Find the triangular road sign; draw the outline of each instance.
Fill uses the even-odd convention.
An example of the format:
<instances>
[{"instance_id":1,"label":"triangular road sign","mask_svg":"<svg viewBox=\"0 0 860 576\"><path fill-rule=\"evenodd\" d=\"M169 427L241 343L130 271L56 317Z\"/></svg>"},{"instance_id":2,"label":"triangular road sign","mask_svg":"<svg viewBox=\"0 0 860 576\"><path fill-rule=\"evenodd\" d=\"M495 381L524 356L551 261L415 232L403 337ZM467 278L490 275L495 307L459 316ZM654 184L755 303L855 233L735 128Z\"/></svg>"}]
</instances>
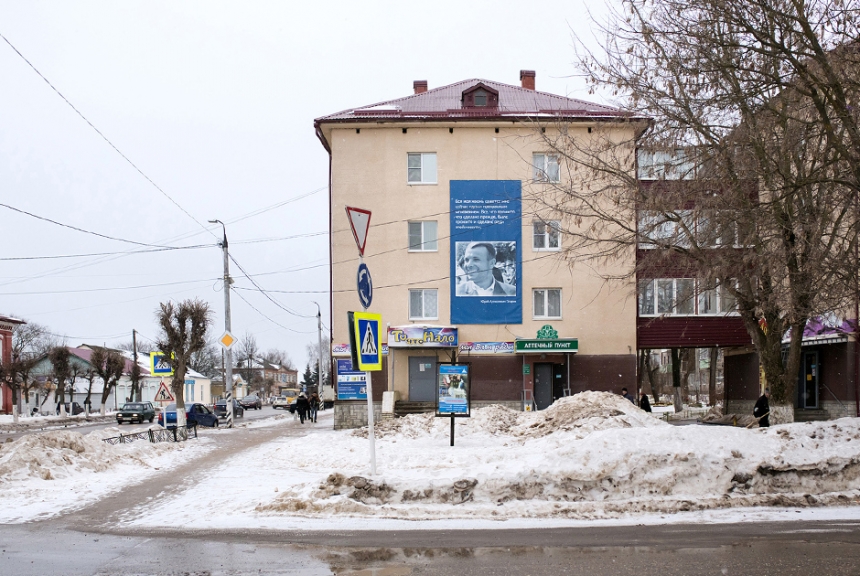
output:
<instances>
[{"instance_id":1,"label":"triangular road sign","mask_svg":"<svg viewBox=\"0 0 860 576\"><path fill-rule=\"evenodd\" d=\"M155 401L161 402L165 402L174 401L175 399L168 389L165 383L162 381L155 396Z\"/></svg>"},{"instance_id":2,"label":"triangular road sign","mask_svg":"<svg viewBox=\"0 0 860 576\"><path fill-rule=\"evenodd\" d=\"M346 206L346 210L350 224L360 255L363 256L369 228L369 223L371 215L371 211L353 207Z\"/></svg>"},{"instance_id":3,"label":"triangular road sign","mask_svg":"<svg viewBox=\"0 0 860 576\"><path fill-rule=\"evenodd\" d=\"M373 332L371 328L371 324L368 322L362 344L361 351L361 355L378 355L378 349L375 341Z\"/></svg>"}]
</instances>

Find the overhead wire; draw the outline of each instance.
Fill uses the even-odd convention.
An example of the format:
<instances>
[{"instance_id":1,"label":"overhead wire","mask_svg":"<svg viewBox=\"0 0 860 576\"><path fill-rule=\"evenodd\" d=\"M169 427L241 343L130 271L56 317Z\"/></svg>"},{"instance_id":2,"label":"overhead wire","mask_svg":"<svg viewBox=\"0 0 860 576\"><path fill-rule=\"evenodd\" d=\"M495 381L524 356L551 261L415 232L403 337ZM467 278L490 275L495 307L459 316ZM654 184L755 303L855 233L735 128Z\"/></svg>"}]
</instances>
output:
<instances>
[{"instance_id":1,"label":"overhead wire","mask_svg":"<svg viewBox=\"0 0 860 576\"><path fill-rule=\"evenodd\" d=\"M64 101L119 155L147 181L167 199L202 228L214 236L214 233L200 222L159 186L133 162L109 139L78 109L24 56L1 32L0 37L16 52L39 77L43 79L54 92Z\"/></svg>"}]
</instances>

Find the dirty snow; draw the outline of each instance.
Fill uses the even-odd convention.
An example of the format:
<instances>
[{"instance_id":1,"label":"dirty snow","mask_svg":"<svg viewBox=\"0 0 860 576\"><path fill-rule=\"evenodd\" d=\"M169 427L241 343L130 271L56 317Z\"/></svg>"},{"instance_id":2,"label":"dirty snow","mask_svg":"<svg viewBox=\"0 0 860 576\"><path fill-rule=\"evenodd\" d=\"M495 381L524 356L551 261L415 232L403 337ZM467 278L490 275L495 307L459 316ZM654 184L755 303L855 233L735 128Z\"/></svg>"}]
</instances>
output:
<instances>
[{"instance_id":1,"label":"dirty snow","mask_svg":"<svg viewBox=\"0 0 860 576\"><path fill-rule=\"evenodd\" d=\"M696 522L780 516L780 511L805 511L796 518L822 517L820 511L831 505L837 517L860 518L860 418L753 429L713 426L670 426L614 394L588 392L558 401L544 412L522 413L495 406L473 410L471 419L457 419L455 447L449 446L450 419L421 415L380 422L376 430L377 475L370 475L367 431L331 431L331 412L325 413L305 438L285 437L239 453L212 471L190 490L165 500L128 524L157 527L162 514L190 515L205 505L208 512L195 524L200 528L256 528L285 529L366 528L370 518L374 527L393 526L404 529L403 522L455 522L454 526L511 527L527 522L561 525L594 520L646 523L695 514Z\"/></svg>"},{"instance_id":2,"label":"dirty snow","mask_svg":"<svg viewBox=\"0 0 860 576\"><path fill-rule=\"evenodd\" d=\"M28 435L17 440L0 444L0 491L3 495L4 506L0 510L0 523L14 523L43 519L80 508L127 486L138 483L176 465L182 460L205 453L213 447L209 439L200 439L182 443L164 443L154 444L144 441L115 445L104 443L103 438L119 436L119 428L111 427L85 434L67 430L52 431Z\"/></svg>"}]
</instances>

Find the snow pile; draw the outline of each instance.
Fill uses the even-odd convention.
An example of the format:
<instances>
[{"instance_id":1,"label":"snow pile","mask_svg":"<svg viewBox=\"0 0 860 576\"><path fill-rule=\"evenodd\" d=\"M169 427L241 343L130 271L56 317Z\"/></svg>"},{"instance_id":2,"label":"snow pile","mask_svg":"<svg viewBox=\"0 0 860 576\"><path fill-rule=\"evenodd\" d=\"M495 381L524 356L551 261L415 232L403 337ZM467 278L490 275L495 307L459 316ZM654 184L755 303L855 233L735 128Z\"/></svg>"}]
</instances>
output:
<instances>
[{"instance_id":1,"label":"snow pile","mask_svg":"<svg viewBox=\"0 0 860 576\"><path fill-rule=\"evenodd\" d=\"M140 482L161 470L177 465L186 451L205 453L209 448L206 441L193 440L185 443L163 443L153 444L143 440L125 444L111 445L103 442L103 438L119 436L119 428L111 427L86 434L65 430L32 434L0 444L0 486L4 495L4 506L0 511L0 522L18 522L40 519L84 506L130 484Z\"/></svg>"},{"instance_id":2,"label":"snow pile","mask_svg":"<svg viewBox=\"0 0 860 576\"><path fill-rule=\"evenodd\" d=\"M298 445L291 435L240 453L209 472L194 488L165 500L130 523L155 526L161 513L191 514L226 483L239 488L217 501L200 521L200 528L306 528L302 522L315 521L342 524L348 519L480 521L497 520L572 522L599 519L640 518L645 514L770 506L802 508L860 504L860 419L784 425L763 430L714 426L670 426L616 395L590 392L556 402L550 409L536 413L521 413L498 406L475 409L471 418L456 419L455 446L449 446L450 420L427 414L380 422L376 439L377 474L369 474L369 448L366 434L313 427L301 429L307 436Z\"/></svg>"},{"instance_id":3,"label":"snow pile","mask_svg":"<svg viewBox=\"0 0 860 576\"><path fill-rule=\"evenodd\" d=\"M473 410L470 418L458 418L455 425L457 436L484 435L509 435L517 437L536 438L557 432L573 432L576 437L582 438L596 431L614 428L664 427L669 425L653 417L619 395L605 392L589 391L558 400L546 410L535 412L520 412L498 405ZM428 436L439 438L450 437L450 420L444 417L438 418L433 414L412 414L404 417L375 423L374 430L376 438L400 436L407 438L418 438ZM367 438L368 430L364 428L352 432L356 437Z\"/></svg>"}]
</instances>

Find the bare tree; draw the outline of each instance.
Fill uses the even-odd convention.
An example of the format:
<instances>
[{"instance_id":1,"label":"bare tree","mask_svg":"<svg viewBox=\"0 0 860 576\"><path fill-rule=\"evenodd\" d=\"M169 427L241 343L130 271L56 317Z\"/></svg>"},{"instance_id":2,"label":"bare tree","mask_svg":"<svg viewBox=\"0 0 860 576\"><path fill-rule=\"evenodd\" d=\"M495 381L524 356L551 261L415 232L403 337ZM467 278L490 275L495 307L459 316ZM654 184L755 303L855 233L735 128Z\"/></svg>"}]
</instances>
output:
<instances>
[{"instance_id":1,"label":"bare tree","mask_svg":"<svg viewBox=\"0 0 860 576\"><path fill-rule=\"evenodd\" d=\"M259 347L253 334L247 332L240 338L239 345L238 358L239 362L245 366L245 371L246 379L249 385L254 385L254 370L253 372L254 363L259 355Z\"/></svg>"},{"instance_id":2,"label":"bare tree","mask_svg":"<svg viewBox=\"0 0 860 576\"><path fill-rule=\"evenodd\" d=\"M272 364L276 364L290 370L296 370L295 365L287 352L279 349L272 348L261 355L262 359Z\"/></svg>"},{"instance_id":3,"label":"bare tree","mask_svg":"<svg viewBox=\"0 0 860 576\"><path fill-rule=\"evenodd\" d=\"M171 360L174 371L171 387L176 399L177 413L177 426L184 426L186 422L185 414L184 385L186 372L192 355L206 346L206 334L211 322L212 312L207 303L197 299L183 301L177 304L171 302L161 303L156 315L161 331L158 347Z\"/></svg>"},{"instance_id":4,"label":"bare tree","mask_svg":"<svg viewBox=\"0 0 860 576\"><path fill-rule=\"evenodd\" d=\"M58 403L60 415L65 417L65 391L67 381L73 378L71 362L71 355L67 347L63 346L57 346L50 350L48 357L53 369L53 373L56 385L56 399Z\"/></svg>"},{"instance_id":5,"label":"bare tree","mask_svg":"<svg viewBox=\"0 0 860 576\"><path fill-rule=\"evenodd\" d=\"M90 361L95 371L101 379L103 384L101 399L101 406L100 411L101 415L105 415L106 409L106 403L111 393L115 388L125 369L125 358L115 351L100 347L94 347Z\"/></svg>"},{"instance_id":6,"label":"bare tree","mask_svg":"<svg viewBox=\"0 0 860 576\"><path fill-rule=\"evenodd\" d=\"M562 183L534 186L532 196L549 218L562 220L570 258L616 263L606 278L657 278L666 268L698 280L702 292L719 294L727 312L737 309L759 355L774 399L774 421L791 421L803 330L808 319L822 313L844 309L856 290L857 200L860 189L860 131L857 108L860 55L856 41L860 34L856 0L813 0L803 3L787 0L629 0L604 23L595 23L606 37L598 54L578 45L578 63L595 90L605 89L622 98L630 114L629 136L620 136L617 122L586 137L579 126L559 126L558 137L549 131L541 137L557 153L568 176ZM649 152L655 181L645 185L638 179L635 148ZM782 360L782 339L790 334L787 361Z\"/></svg>"},{"instance_id":7,"label":"bare tree","mask_svg":"<svg viewBox=\"0 0 860 576\"><path fill-rule=\"evenodd\" d=\"M332 386L331 373L331 365L330 361L331 357L330 348L330 344L328 340L324 338L322 344L322 370L323 374L322 381L322 386ZM318 385L318 375L319 371L318 362L320 355L319 343L315 342L306 345L306 350L309 361L313 368L312 369L314 376L314 386Z\"/></svg>"},{"instance_id":8,"label":"bare tree","mask_svg":"<svg viewBox=\"0 0 860 576\"><path fill-rule=\"evenodd\" d=\"M221 353L217 346L210 341L202 349L192 354L191 358L189 362L189 367L211 379L221 375L220 363L221 361Z\"/></svg>"}]
</instances>

